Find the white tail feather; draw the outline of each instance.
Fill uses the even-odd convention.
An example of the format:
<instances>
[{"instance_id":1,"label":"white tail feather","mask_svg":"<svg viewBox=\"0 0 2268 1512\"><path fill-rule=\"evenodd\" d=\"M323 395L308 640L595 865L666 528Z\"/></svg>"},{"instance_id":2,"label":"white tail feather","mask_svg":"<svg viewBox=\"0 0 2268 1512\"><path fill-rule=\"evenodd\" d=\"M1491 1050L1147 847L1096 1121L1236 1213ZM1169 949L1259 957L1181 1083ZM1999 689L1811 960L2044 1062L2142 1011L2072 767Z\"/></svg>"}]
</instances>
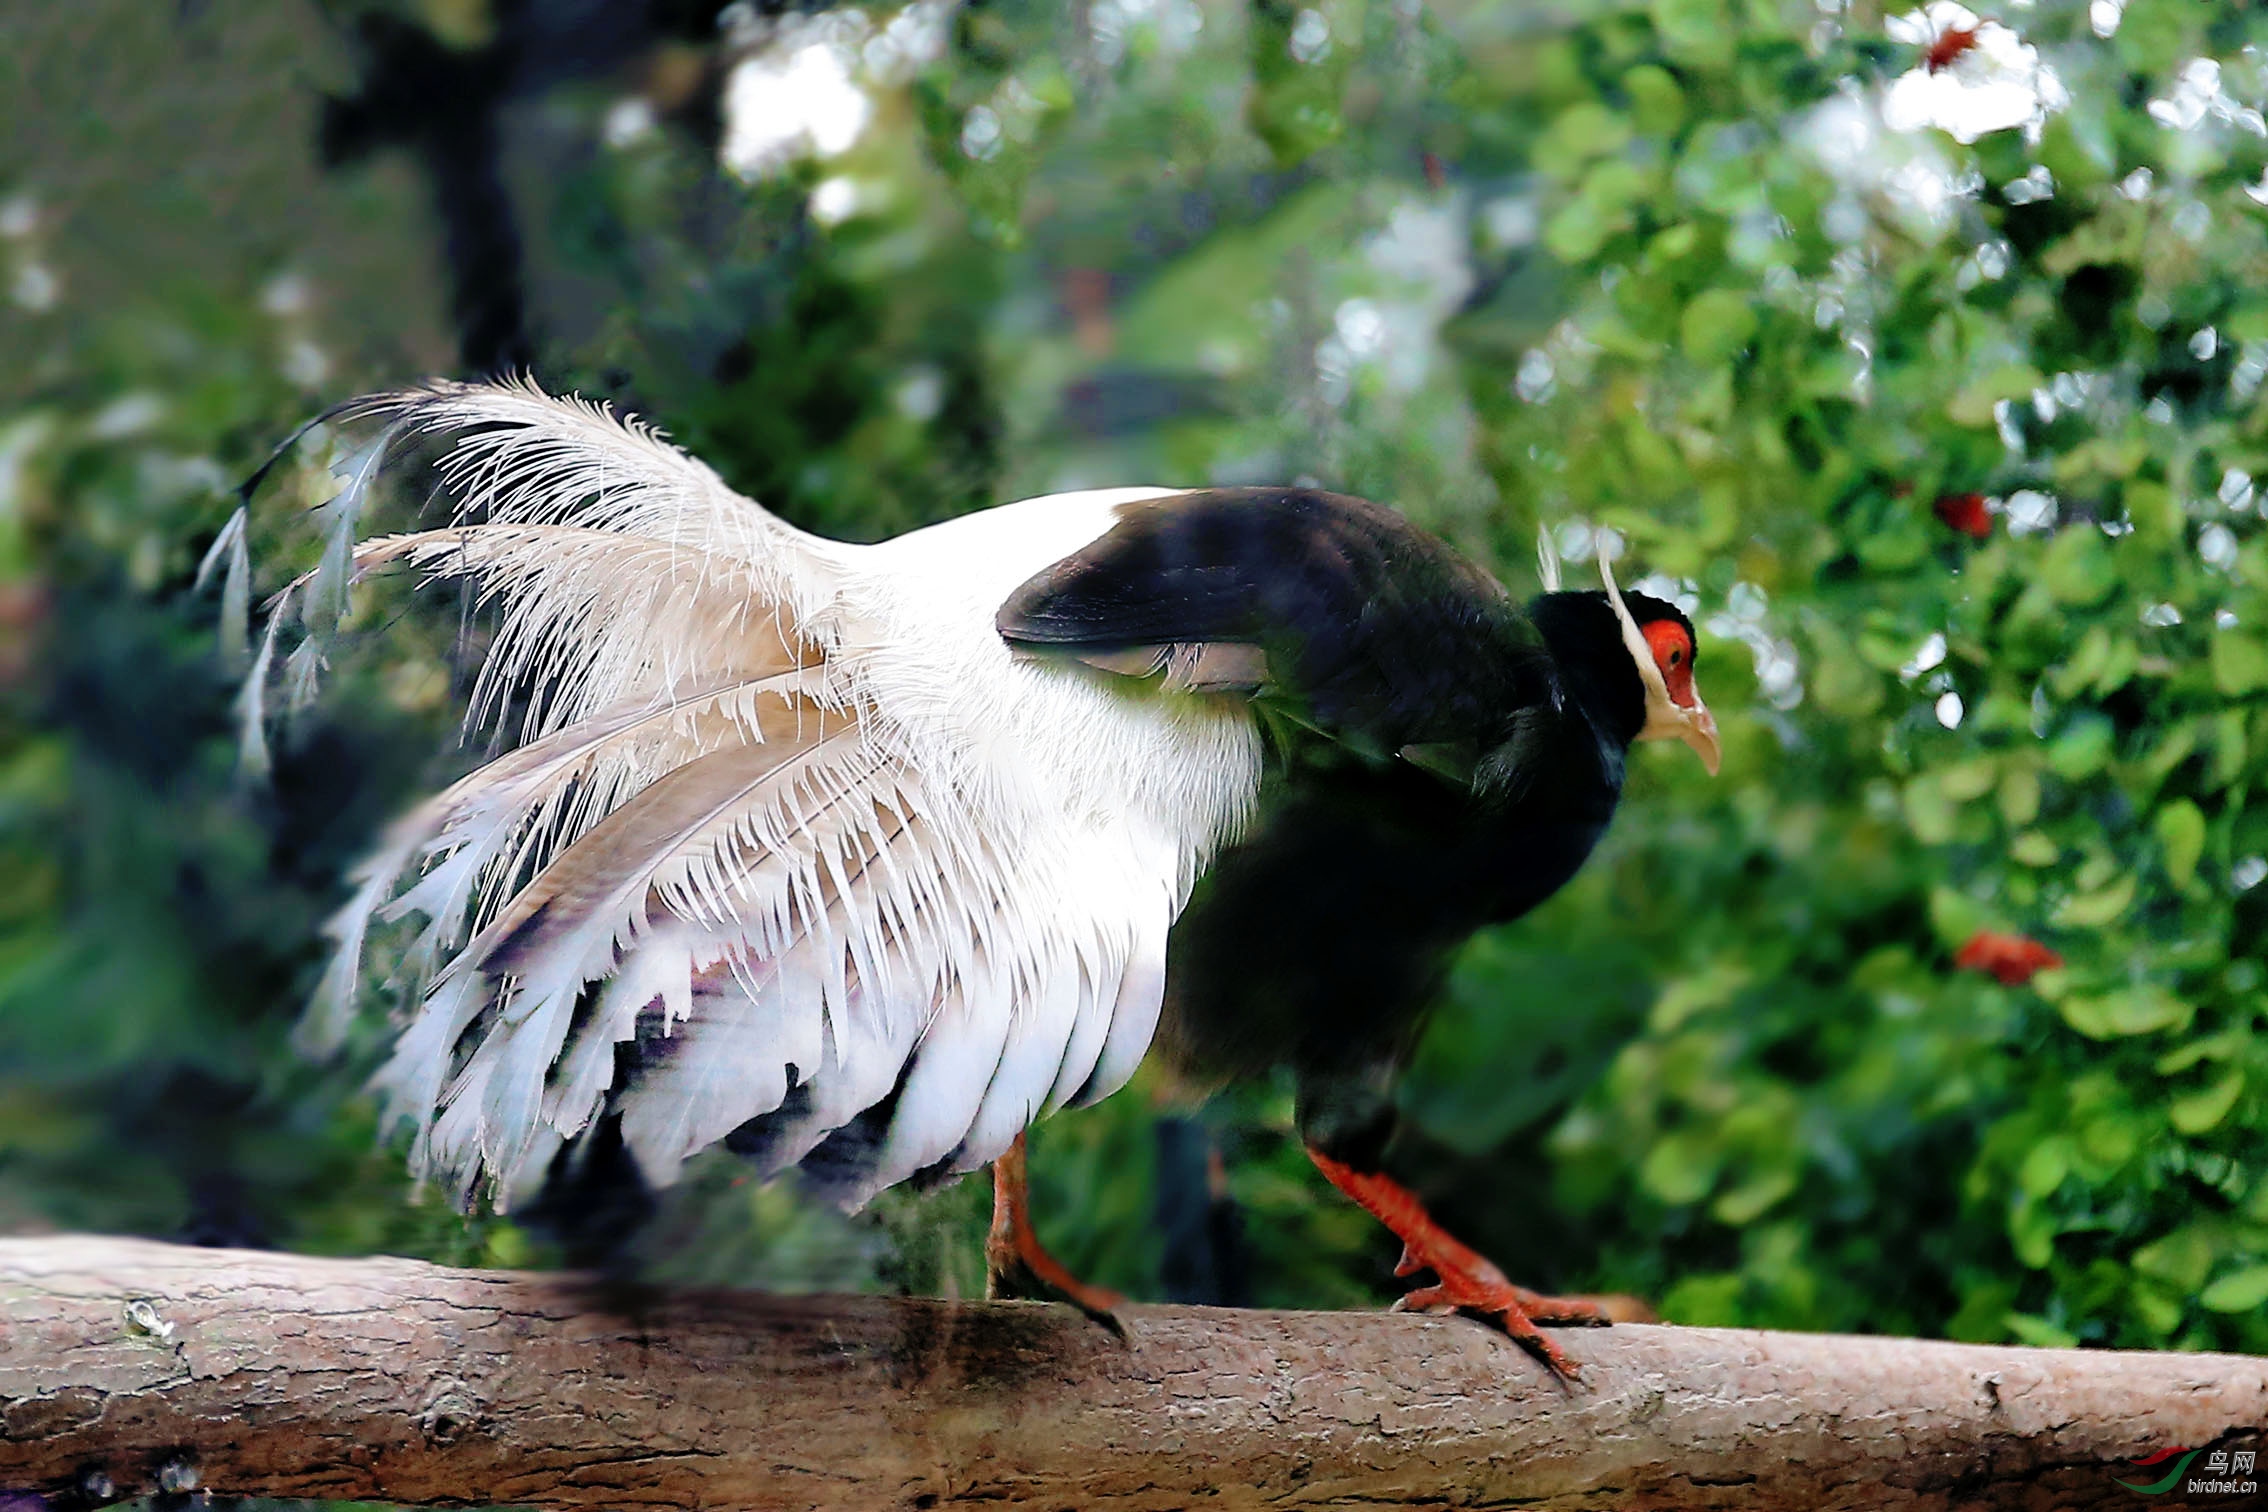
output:
<instances>
[{"instance_id":1,"label":"white tail feather","mask_svg":"<svg viewBox=\"0 0 2268 1512\"><path fill-rule=\"evenodd\" d=\"M879 551L815 540L771 516L647 428L525 385L436 384L347 406L339 418L382 420L385 432L342 466L321 565L276 594L242 702L248 765L264 765L267 693L287 621L307 632L285 659L294 693L311 690L358 582L388 564L466 580L495 629L471 699L473 724L525 707L520 746L474 771L391 828L328 929L336 948L300 1032L310 1049L333 1050L347 1035L378 924L418 915L395 976L416 1007L375 1083L414 1132L413 1167L467 1199L485 1182L499 1203L533 1192L555 1155L611 1106L633 1154L654 1181L749 1120L764 1120L771 1164L794 1164L864 1113L874 1136L831 1185L851 1205L920 1169L981 1162L1048 1106L1104 1092L1132 1073L1156 1021L1165 928L1209 852L1241 819L1257 785L1258 735L1236 707L1208 714L1098 691L1084 670L1040 671L1014 663L991 621L1008 590L1112 522L1102 496L1026 515L1045 551L1022 561L1016 532L948 526ZM453 515L443 527L355 542L398 441L453 434L435 464ZM244 527L231 523L208 563L235 580Z\"/></svg>"}]
</instances>

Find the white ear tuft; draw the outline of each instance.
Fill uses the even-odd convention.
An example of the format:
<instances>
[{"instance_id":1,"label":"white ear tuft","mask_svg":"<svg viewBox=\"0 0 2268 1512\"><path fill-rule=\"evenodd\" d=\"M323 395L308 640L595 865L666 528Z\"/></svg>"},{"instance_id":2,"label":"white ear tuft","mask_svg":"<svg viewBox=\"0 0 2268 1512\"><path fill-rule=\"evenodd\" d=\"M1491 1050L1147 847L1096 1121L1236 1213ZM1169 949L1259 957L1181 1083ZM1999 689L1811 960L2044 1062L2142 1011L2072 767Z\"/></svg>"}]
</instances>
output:
<instances>
[{"instance_id":1,"label":"white ear tuft","mask_svg":"<svg viewBox=\"0 0 2268 1512\"><path fill-rule=\"evenodd\" d=\"M1652 652L1620 593L1607 554L1602 549L1597 556L1600 567L1606 595L1619 623L1623 640L1648 689L1650 706L1657 700L1665 706L1669 703L1661 675L1652 658Z\"/></svg>"},{"instance_id":2,"label":"white ear tuft","mask_svg":"<svg viewBox=\"0 0 2268 1512\"><path fill-rule=\"evenodd\" d=\"M1559 592L1562 584L1561 560L1549 525L1539 525L1537 550L1539 578L1544 592Z\"/></svg>"},{"instance_id":3,"label":"white ear tuft","mask_svg":"<svg viewBox=\"0 0 2268 1512\"><path fill-rule=\"evenodd\" d=\"M1602 550L1597 555L1605 591L1617 617L1624 628L1626 638L1635 637L1639 645L1644 645L1643 637L1639 635L1635 622L1621 595L1607 554Z\"/></svg>"}]
</instances>

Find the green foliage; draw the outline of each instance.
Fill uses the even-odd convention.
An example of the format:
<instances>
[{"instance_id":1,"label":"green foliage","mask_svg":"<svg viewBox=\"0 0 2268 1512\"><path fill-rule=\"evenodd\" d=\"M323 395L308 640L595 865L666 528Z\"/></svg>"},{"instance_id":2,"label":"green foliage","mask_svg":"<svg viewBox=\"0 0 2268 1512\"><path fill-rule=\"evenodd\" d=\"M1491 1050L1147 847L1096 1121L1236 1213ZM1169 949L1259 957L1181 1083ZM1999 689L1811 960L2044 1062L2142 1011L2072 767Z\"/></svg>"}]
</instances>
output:
<instances>
[{"instance_id":1,"label":"green foliage","mask_svg":"<svg viewBox=\"0 0 2268 1512\"><path fill-rule=\"evenodd\" d=\"M1077 484L1312 479L1395 502L1529 587L1537 526L1558 530L1578 578L1602 530L1702 625L1700 682L1724 728L1725 772L1712 784L1682 750L1643 753L1607 847L1559 899L1463 953L1403 1092L1407 1112L1441 1144L1444 1209L1528 1283L1646 1294L1678 1321L2268 1351L2268 1026L2262 1025L2268 769L2267 295L2257 16L2173 0L2133 0L2107 39L2072 0L2008 10L2069 101L1970 143L1880 118L1919 62L1913 43L1809 2L1161 4L974 8L841 156L743 184L672 128L600 143L605 96L551 101L549 165L513 186L556 308L542 375L621 397L793 519L868 538L991 501ZM62 270L64 296L33 318L28 393L0 419L0 576L32 640L10 677L0 810L0 1219L168 1232L214 1213L217 1180L263 1238L310 1248L516 1258L520 1231L411 1202L345 1067L303 1067L283 1045L338 871L393 805L443 773L457 605L407 611L281 743L272 793L238 785L227 679L187 580L237 478L317 402L417 370L340 291L381 245L408 261L422 232L401 219L293 252L314 313L279 317L256 296L270 272L80 304L103 253L37 229L0 249ZM668 1265L683 1278L971 1289L984 1204L973 1184L848 1225L722 1164L673 1197ZM1386 1241L1305 1169L1282 1087L1253 1087L1215 1108L1263 1302L1336 1303L1385 1293ZM1154 1288L1151 1103L1141 1088L1034 1136L1041 1226L1077 1269L1140 1294ZM1980 929L2032 936L2064 961L2018 987L1954 965ZM254 560L311 561L315 533L272 505ZM321 380L280 378L275 354L304 338L335 355ZM851 184L854 209L814 219L822 179ZM1980 535L1953 529L1968 494L1992 501ZM304 201L380 191L358 178L309 187Z\"/></svg>"},{"instance_id":2,"label":"green foliage","mask_svg":"<svg viewBox=\"0 0 2268 1512\"><path fill-rule=\"evenodd\" d=\"M1803 681L1727 720L1727 773L1715 791L1678 772L1632 800L1607 858L1543 916L1488 943L1517 980L1572 954L1631 952L1657 984L1645 1026L1546 1137L1562 1200L1597 1227L1602 1278L1658 1293L1672 1318L1953 1332L1963 1337L2262 1348L2257 1272L2268 1235L2262 1152L2259 854L2264 586L2251 472L2259 467L2261 347L2234 336L2262 250L2255 139L2237 130L2168 130L2119 108L2120 89L2165 95L2175 66L2159 48L2148 72L2085 34L2077 9L2027 21L2073 94L2030 150L2015 131L1930 149L1984 186L1925 220L1886 183L1802 150L1864 57L1817 46L1818 69L1788 70L1789 38L1764 15L1739 28L1664 4L1639 67L1674 70L1685 109L1636 102L1629 58L1600 45L1537 152L1554 184L1543 243L1575 293L1541 351L1553 392L1523 403L1476 373L1509 555L1530 520L1575 512L1628 534L1640 561L1695 585L1708 629L1794 658ZM2045 939L2068 963L2019 989L1949 970L1953 952L1982 927ZM1971 491L2010 499L1982 543L1933 519L1931 500ZM1601 200L1597 153L1655 171L1643 198ZM1764 76L1778 77L1780 131L1745 132ZM2052 198L2010 191L2039 165L2054 175ZM1703 685L1739 650L1705 647Z\"/></svg>"}]
</instances>

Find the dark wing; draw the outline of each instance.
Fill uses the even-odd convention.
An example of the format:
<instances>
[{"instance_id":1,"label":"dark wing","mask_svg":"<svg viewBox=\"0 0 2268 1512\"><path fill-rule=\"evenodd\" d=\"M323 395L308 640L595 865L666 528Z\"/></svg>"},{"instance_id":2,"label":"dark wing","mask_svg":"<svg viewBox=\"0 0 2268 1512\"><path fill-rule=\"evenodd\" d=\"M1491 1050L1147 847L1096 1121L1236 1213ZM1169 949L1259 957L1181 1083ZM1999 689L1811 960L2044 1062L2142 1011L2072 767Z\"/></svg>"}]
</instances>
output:
<instances>
[{"instance_id":1,"label":"dark wing","mask_svg":"<svg viewBox=\"0 0 2268 1512\"><path fill-rule=\"evenodd\" d=\"M1510 735L1519 711L1557 700L1551 661L1534 629L1492 577L1391 509L1357 498L1306 489L1234 488L1196 491L1124 505L1112 531L1021 585L996 615L1000 634L1019 650L1066 653L1109 672L1132 676L1163 675L1170 686L1242 693L1284 707L1294 718L1358 747L1424 759L1428 748L1494 747Z\"/></svg>"}]
</instances>

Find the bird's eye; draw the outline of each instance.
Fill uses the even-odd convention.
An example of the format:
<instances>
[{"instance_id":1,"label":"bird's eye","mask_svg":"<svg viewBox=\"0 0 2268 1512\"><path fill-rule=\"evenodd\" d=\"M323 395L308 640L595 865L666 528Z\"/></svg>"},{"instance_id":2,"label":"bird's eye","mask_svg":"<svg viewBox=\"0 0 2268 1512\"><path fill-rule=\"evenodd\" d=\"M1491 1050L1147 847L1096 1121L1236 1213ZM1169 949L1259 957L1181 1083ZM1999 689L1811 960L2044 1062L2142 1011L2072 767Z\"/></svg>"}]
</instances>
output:
<instances>
[{"instance_id":1,"label":"bird's eye","mask_svg":"<svg viewBox=\"0 0 2268 1512\"><path fill-rule=\"evenodd\" d=\"M1674 667L1680 664L1683 658L1682 648L1673 648L1670 652L1668 658L1669 664Z\"/></svg>"}]
</instances>

